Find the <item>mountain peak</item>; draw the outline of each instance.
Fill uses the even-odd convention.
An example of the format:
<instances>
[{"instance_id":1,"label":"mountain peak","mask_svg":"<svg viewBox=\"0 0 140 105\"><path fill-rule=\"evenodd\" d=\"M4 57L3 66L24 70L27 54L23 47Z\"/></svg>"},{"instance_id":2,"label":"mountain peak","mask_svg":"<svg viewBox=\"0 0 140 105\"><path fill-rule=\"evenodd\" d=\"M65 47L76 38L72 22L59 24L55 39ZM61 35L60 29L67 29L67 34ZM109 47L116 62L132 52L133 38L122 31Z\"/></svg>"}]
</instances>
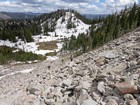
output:
<instances>
[{"instance_id":1,"label":"mountain peak","mask_svg":"<svg viewBox=\"0 0 140 105\"><path fill-rule=\"evenodd\" d=\"M73 35L77 37L80 33L87 33L89 30L90 25L89 25L85 23L80 19L82 16L83 15L78 16L77 13L71 10L59 10L57 11L52 13L48 15L48 14L40 16L40 20L42 25L42 27L44 31L43 33L50 36L54 36L55 34L60 37L71 37L69 36Z\"/></svg>"}]
</instances>

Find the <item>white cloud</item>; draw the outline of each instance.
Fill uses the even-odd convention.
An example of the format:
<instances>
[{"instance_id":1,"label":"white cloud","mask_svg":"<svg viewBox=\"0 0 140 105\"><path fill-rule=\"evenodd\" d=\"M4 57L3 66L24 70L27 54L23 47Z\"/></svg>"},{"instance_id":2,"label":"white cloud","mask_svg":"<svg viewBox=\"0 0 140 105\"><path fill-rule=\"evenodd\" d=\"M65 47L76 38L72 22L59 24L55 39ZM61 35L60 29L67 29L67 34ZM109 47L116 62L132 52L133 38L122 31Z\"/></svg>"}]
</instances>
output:
<instances>
[{"instance_id":1,"label":"white cloud","mask_svg":"<svg viewBox=\"0 0 140 105\"><path fill-rule=\"evenodd\" d=\"M106 7L107 12L110 13L114 12L119 11L125 8L125 6L131 6L136 2L138 5L138 0L106 0L105 3L101 3L100 5L104 7L105 9Z\"/></svg>"},{"instance_id":2,"label":"white cloud","mask_svg":"<svg viewBox=\"0 0 140 105\"><path fill-rule=\"evenodd\" d=\"M106 0L106 3L110 3L115 2L114 0Z\"/></svg>"},{"instance_id":3,"label":"white cloud","mask_svg":"<svg viewBox=\"0 0 140 105\"><path fill-rule=\"evenodd\" d=\"M1 1L0 6L4 7L2 6L9 7L18 6L15 2L5 1L3 2L2 3Z\"/></svg>"},{"instance_id":4,"label":"white cloud","mask_svg":"<svg viewBox=\"0 0 140 105\"><path fill-rule=\"evenodd\" d=\"M81 13L89 13L87 14L96 13L112 13L112 11L114 11L119 10L123 8L127 5L129 5L127 6L133 5L134 2L138 3L138 0L106 0L103 2L100 1L102 0L15 0L14 2L9 0L5 1L0 1L0 10L3 11L18 12L22 12L26 11L31 12L50 12L59 9L63 9L67 8L74 9Z\"/></svg>"}]
</instances>

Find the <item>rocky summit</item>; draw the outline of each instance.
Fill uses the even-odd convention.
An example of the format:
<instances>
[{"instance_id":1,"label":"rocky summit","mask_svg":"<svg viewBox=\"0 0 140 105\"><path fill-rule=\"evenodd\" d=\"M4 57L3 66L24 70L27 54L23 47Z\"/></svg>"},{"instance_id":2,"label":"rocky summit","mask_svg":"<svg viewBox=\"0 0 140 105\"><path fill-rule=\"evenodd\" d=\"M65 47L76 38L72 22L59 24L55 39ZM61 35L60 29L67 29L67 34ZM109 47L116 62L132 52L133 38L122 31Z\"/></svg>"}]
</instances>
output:
<instances>
[{"instance_id":1,"label":"rocky summit","mask_svg":"<svg viewBox=\"0 0 140 105\"><path fill-rule=\"evenodd\" d=\"M77 57L72 60L61 57L55 61L51 62L52 61L45 61L33 64L13 65L0 65L0 105L140 105L140 28L128 33L121 37L108 43L101 47L89 52Z\"/></svg>"}]
</instances>

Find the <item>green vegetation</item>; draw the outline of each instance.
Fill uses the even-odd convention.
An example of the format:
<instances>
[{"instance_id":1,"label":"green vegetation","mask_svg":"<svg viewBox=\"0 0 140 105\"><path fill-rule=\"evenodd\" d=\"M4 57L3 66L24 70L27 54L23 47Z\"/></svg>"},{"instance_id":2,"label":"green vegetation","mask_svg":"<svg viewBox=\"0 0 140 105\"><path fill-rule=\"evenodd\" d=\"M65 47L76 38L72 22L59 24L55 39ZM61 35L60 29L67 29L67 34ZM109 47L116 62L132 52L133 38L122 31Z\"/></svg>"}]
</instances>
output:
<instances>
[{"instance_id":1,"label":"green vegetation","mask_svg":"<svg viewBox=\"0 0 140 105\"><path fill-rule=\"evenodd\" d=\"M140 7L135 4L134 5L134 6L130 8L126 8L119 13L116 13L111 15L104 19L100 19L96 21L94 19L92 25L90 29L90 33L84 34L80 34L76 39L73 35L69 40L67 39L65 39L65 43L63 47L63 50L67 50L76 52L77 53L81 52L83 53L95 48L102 45L107 42L115 39L132 30L140 26ZM98 27L96 30L95 27L96 27L94 23L94 22L98 22Z\"/></svg>"},{"instance_id":2,"label":"green vegetation","mask_svg":"<svg viewBox=\"0 0 140 105\"><path fill-rule=\"evenodd\" d=\"M21 50L17 52L12 52L16 49L12 48L6 47L5 46L1 46L0 49L0 64L5 64L11 61L20 61L24 62L29 61L39 60L43 60L46 58L43 56L34 54L30 52L25 52L21 51Z\"/></svg>"},{"instance_id":3,"label":"green vegetation","mask_svg":"<svg viewBox=\"0 0 140 105\"><path fill-rule=\"evenodd\" d=\"M57 54L57 52L50 52L45 54L47 55L45 56L56 56Z\"/></svg>"}]
</instances>

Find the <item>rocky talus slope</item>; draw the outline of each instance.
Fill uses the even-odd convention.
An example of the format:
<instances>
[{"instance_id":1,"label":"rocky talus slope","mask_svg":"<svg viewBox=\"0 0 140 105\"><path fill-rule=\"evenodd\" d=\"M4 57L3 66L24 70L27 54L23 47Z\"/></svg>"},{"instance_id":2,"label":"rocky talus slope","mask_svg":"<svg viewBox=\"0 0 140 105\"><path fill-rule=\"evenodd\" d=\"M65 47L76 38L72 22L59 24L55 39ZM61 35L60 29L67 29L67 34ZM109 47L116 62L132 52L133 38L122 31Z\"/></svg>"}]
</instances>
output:
<instances>
[{"instance_id":1,"label":"rocky talus slope","mask_svg":"<svg viewBox=\"0 0 140 105\"><path fill-rule=\"evenodd\" d=\"M122 37L110 42L99 48L84 54L80 56L73 59L73 61L67 60L61 58L57 60L52 62L46 61L34 64L19 65L9 66L0 66L0 105L140 105L140 29L135 30L135 31L128 33Z\"/></svg>"}]
</instances>

